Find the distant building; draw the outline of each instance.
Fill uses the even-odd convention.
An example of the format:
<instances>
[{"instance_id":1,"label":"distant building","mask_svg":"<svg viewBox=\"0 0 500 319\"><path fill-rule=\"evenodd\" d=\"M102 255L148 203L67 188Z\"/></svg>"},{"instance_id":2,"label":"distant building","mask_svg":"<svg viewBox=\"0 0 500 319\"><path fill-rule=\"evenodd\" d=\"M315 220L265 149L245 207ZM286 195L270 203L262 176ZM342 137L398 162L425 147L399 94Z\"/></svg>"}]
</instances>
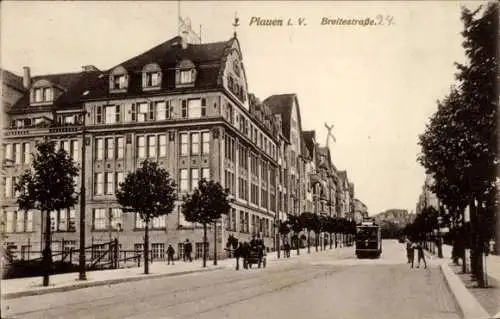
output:
<instances>
[{"instance_id":1,"label":"distant building","mask_svg":"<svg viewBox=\"0 0 500 319\"><path fill-rule=\"evenodd\" d=\"M422 187L422 191L419 197L416 207L416 215L420 214L425 207L432 207L436 209L437 211L439 208L439 201L436 195L431 191L431 187L434 183L434 179L430 175L426 175L426 178L423 186Z\"/></svg>"},{"instance_id":2,"label":"distant building","mask_svg":"<svg viewBox=\"0 0 500 319\"><path fill-rule=\"evenodd\" d=\"M415 218L415 214L409 214L407 209L390 209L373 216L376 221L381 224L390 222L391 223L399 225L402 227L412 222Z\"/></svg>"},{"instance_id":3,"label":"distant building","mask_svg":"<svg viewBox=\"0 0 500 319\"><path fill-rule=\"evenodd\" d=\"M368 211L367 207L363 202L356 198L354 200L354 219L356 223L360 223L366 218L368 218Z\"/></svg>"}]
</instances>

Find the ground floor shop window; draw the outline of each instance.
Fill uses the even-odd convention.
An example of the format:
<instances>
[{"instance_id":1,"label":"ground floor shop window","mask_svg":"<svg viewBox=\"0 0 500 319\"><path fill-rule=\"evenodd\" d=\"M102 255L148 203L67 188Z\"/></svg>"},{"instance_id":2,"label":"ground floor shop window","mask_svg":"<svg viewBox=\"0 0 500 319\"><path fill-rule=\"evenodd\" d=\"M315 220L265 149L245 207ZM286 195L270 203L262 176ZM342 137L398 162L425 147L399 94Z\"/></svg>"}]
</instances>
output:
<instances>
[{"instance_id":1,"label":"ground floor shop window","mask_svg":"<svg viewBox=\"0 0 500 319\"><path fill-rule=\"evenodd\" d=\"M203 258L203 243L201 242L199 242L195 244L195 259L202 258ZM206 254L208 258L209 252L209 243L206 243L206 249L207 253Z\"/></svg>"},{"instance_id":2,"label":"ground floor shop window","mask_svg":"<svg viewBox=\"0 0 500 319\"><path fill-rule=\"evenodd\" d=\"M184 254L184 243L178 243L177 256L178 259L182 259Z\"/></svg>"},{"instance_id":3,"label":"ground floor shop window","mask_svg":"<svg viewBox=\"0 0 500 319\"><path fill-rule=\"evenodd\" d=\"M163 243L153 243L152 246L152 258L155 259L163 259L165 254L165 244Z\"/></svg>"}]
</instances>

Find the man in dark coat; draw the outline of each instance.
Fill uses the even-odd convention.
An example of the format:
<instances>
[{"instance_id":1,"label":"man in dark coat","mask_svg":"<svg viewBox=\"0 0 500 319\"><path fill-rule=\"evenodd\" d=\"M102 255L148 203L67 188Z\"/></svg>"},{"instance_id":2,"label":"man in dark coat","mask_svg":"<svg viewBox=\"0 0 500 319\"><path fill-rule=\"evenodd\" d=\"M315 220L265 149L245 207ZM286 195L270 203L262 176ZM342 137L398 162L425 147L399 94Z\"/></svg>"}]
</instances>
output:
<instances>
[{"instance_id":1,"label":"man in dark coat","mask_svg":"<svg viewBox=\"0 0 500 319\"><path fill-rule=\"evenodd\" d=\"M192 256L191 258L192 249L192 245L189 241L187 238L184 244L184 253L183 260L185 261L189 260L189 262L192 262Z\"/></svg>"},{"instance_id":2,"label":"man in dark coat","mask_svg":"<svg viewBox=\"0 0 500 319\"><path fill-rule=\"evenodd\" d=\"M174 264L174 259L175 251L171 244L170 243L167 249L167 263L169 266L171 261L173 266Z\"/></svg>"},{"instance_id":3,"label":"man in dark coat","mask_svg":"<svg viewBox=\"0 0 500 319\"><path fill-rule=\"evenodd\" d=\"M257 247L259 242L258 243L258 238L257 240L255 233L254 235L253 233L252 238L250 241L250 247L253 248Z\"/></svg>"}]
</instances>

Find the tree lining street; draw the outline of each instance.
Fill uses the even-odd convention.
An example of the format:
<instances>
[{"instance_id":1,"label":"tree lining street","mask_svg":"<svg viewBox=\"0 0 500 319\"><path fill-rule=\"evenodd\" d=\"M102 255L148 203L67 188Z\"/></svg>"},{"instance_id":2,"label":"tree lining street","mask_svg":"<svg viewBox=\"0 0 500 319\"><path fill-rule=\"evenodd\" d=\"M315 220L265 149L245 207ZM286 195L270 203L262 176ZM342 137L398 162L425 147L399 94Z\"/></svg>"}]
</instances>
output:
<instances>
[{"instance_id":1,"label":"tree lining street","mask_svg":"<svg viewBox=\"0 0 500 319\"><path fill-rule=\"evenodd\" d=\"M7 300L6 304L9 308L4 312L9 318L187 318L340 318L460 318L459 312L437 265L430 263L429 269L410 269L407 265L403 246L394 241L385 241L382 259L369 259L359 260L354 257L354 250L343 249L341 254L335 249L320 253L314 253L298 258L269 263L267 268L236 271L232 268L216 271L90 288L67 292Z\"/></svg>"}]
</instances>

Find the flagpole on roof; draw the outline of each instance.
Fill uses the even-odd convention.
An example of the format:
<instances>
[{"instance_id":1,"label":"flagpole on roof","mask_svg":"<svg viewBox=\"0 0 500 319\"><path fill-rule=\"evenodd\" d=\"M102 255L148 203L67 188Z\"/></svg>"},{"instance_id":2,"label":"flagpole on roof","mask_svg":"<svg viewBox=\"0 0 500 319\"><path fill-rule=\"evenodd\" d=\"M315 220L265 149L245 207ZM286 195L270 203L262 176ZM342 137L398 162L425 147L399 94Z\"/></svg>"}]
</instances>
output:
<instances>
[{"instance_id":1,"label":"flagpole on roof","mask_svg":"<svg viewBox=\"0 0 500 319\"><path fill-rule=\"evenodd\" d=\"M178 13L178 34L180 37L181 33L180 29L181 27L180 23L181 17L181 11L180 0L177 1L178 5L178 9L177 7Z\"/></svg>"}]
</instances>

